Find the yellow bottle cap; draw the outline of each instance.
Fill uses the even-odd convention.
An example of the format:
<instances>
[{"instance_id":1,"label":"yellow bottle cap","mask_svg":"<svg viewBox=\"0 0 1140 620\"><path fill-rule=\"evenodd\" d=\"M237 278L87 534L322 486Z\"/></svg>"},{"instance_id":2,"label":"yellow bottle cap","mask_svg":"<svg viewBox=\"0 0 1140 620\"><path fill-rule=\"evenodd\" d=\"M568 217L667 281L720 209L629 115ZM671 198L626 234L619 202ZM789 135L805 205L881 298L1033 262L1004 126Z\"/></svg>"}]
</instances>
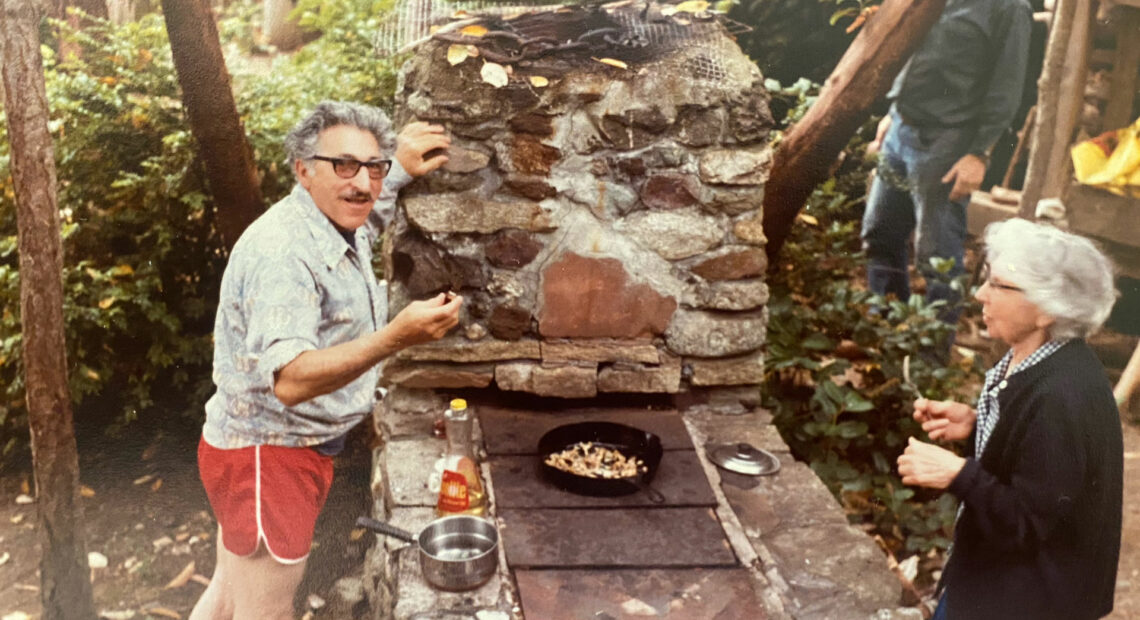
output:
<instances>
[{"instance_id":1,"label":"yellow bottle cap","mask_svg":"<svg viewBox=\"0 0 1140 620\"><path fill-rule=\"evenodd\" d=\"M450 409L457 411L460 410L464 410L468 407L465 399L457 398L450 401Z\"/></svg>"}]
</instances>

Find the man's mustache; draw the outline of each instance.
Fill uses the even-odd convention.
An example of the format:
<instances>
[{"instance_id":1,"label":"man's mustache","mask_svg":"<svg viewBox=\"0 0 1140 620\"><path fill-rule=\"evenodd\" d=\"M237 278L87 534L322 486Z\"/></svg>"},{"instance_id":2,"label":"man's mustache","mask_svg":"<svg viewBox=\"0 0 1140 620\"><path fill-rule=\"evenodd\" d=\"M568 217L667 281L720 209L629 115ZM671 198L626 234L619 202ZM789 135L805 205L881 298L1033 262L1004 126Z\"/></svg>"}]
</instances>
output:
<instances>
[{"instance_id":1,"label":"man's mustache","mask_svg":"<svg viewBox=\"0 0 1140 620\"><path fill-rule=\"evenodd\" d=\"M372 200L372 196L368 192L358 191L350 191L339 196L342 200L353 201L357 201Z\"/></svg>"}]
</instances>

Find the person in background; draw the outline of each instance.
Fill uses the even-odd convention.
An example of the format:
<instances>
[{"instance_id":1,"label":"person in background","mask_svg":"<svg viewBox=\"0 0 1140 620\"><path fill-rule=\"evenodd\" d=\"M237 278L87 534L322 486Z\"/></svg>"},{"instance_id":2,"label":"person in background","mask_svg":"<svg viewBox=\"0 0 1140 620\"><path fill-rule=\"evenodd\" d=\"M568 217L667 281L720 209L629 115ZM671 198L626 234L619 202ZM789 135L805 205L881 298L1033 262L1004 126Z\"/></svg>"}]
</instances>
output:
<instances>
[{"instance_id":1,"label":"person in background","mask_svg":"<svg viewBox=\"0 0 1140 620\"><path fill-rule=\"evenodd\" d=\"M939 317L951 324L957 323L959 296L951 286L952 279L962 274L967 208L970 194L982 184L993 146L1013 120L1022 96L1032 22L1032 10L1027 0L948 0L942 14L896 79L887 97L892 104L867 152L881 152L881 161L868 195L861 236L868 260L868 284L871 292L907 300L911 293L908 273L910 240L913 233L916 267L926 281L927 301L944 300L952 305ZM939 273L930 259L953 259L949 273Z\"/></svg>"},{"instance_id":2,"label":"person in background","mask_svg":"<svg viewBox=\"0 0 1140 620\"><path fill-rule=\"evenodd\" d=\"M374 409L379 361L408 346L440 338L457 323L462 297L439 296L410 304L388 322L387 297L372 269L372 245L393 216L395 193L413 177L432 172L448 160L444 153L450 142L439 126L411 122L396 140L387 117L377 108L352 103L322 102L286 137L285 150L298 182L291 193L260 216L236 242L223 277L214 333L214 381L218 389L206 405L206 420L198 450L200 474L218 524L217 563L212 580L190 615L190 619L292 619L294 593L302 578L317 518L333 480L332 456L342 449L347 433ZM425 154L437 149L445 150L425 160Z\"/></svg>"},{"instance_id":3,"label":"person in background","mask_svg":"<svg viewBox=\"0 0 1140 620\"><path fill-rule=\"evenodd\" d=\"M955 402L918 399L913 414L933 441L968 440L965 456L912 438L897 463L904 484L947 490L961 500L952 546L940 581L941 598L934 618L951 620L1022 619L1082 620L1102 617L1112 610L1121 537L1123 456L1121 421L1104 368L1084 340L1105 322L1116 299L1111 263L1089 240L1045 225L1014 219L990 225L985 232L987 278L976 294L989 334L1009 346L1009 350L987 374L976 408Z\"/></svg>"}]
</instances>

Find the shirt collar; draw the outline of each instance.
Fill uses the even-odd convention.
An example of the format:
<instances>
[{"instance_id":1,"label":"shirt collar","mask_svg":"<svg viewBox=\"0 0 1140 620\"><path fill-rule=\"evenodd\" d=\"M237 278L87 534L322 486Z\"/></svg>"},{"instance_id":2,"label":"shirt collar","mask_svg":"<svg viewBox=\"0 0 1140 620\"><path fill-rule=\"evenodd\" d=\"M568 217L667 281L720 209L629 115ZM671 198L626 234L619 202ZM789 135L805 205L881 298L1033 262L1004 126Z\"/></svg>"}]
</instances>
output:
<instances>
[{"instance_id":1,"label":"shirt collar","mask_svg":"<svg viewBox=\"0 0 1140 620\"><path fill-rule=\"evenodd\" d=\"M307 224L316 244L316 250L328 267L332 268L337 265L347 252L354 251L347 243L328 218L316 205L308 191L299 184L296 184L290 195L291 201L302 220Z\"/></svg>"}]
</instances>

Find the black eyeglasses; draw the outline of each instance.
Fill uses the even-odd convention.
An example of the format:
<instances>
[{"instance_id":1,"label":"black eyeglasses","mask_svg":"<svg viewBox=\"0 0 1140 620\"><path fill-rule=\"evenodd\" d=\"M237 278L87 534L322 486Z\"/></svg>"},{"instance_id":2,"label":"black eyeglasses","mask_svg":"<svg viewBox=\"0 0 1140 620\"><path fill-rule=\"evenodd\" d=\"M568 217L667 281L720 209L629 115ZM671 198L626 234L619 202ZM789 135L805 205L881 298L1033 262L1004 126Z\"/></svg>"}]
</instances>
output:
<instances>
[{"instance_id":1,"label":"black eyeglasses","mask_svg":"<svg viewBox=\"0 0 1140 620\"><path fill-rule=\"evenodd\" d=\"M983 283L987 284L992 288L1005 291L1018 292L1024 292L1023 288L1017 286L995 282L991 277L989 264L987 263L983 268L981 276Z\"/></svg>"},{"instance_id":2,"label":"black eyeglasses","mask_svg":"<svg viewBox=\"0 0 1140 620\"><path fill-rule=\"evenodd\" d=\"M330 162L336 174L342 178L354 178L362 166L367 168L369 178L375 180L383 179L389 171L392 164L392 160L371 160L364 162L351 158L343 158L314 155L310 159Z\"/></svg>"}]
</instances>

